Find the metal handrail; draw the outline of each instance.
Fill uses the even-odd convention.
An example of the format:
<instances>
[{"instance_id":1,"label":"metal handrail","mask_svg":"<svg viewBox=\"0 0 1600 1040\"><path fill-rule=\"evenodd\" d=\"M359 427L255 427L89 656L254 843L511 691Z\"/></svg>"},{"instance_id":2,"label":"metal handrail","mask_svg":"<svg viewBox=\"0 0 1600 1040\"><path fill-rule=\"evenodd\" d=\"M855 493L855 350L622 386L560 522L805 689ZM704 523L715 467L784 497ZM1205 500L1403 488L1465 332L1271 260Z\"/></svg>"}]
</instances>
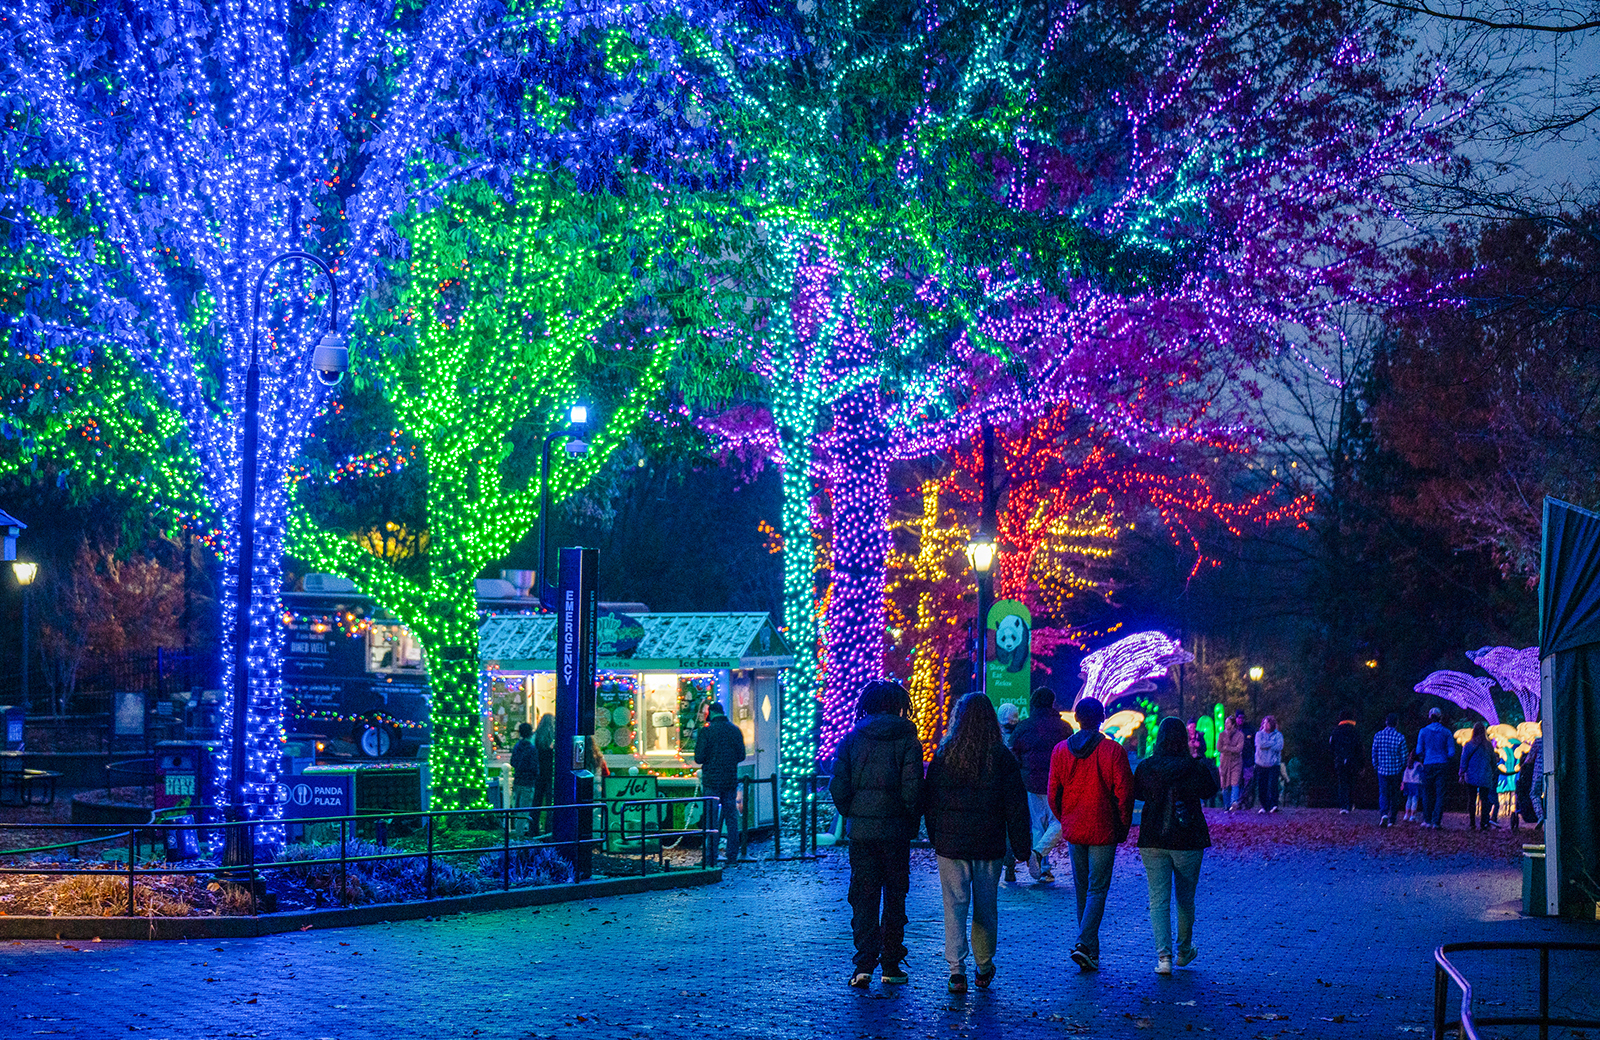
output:
<instances>
[{"instance_id":1,"label":"metal handrail","mask_svg":"<svg viewBox=\"0 0 1600 1040\"><path fill-rule=\"evenodd\" d=\"M445 810L385 813L386 819L425 818L428 842L426 850L349 856L350 824L374 823L374 815L366 814L285 820L255 819L226 822L153 822L128 830L125 825L67 825L48 823L0 823L0 831L107 831L101 836L65 843L69 846L126 840L127 868L116 871L127 879L127 916L135 916L135 886L139 877L213 875L247 885L252 895L252 916L259 914L256 898L261 873L268 870L340 865L340 905L348 905L347 872L350 863L419 858L426 860L426 898L433 898L434 857L473 853L481 855L501 852L503 883L508 891L511 850L552 849L599 844L609 827L609 807L603 803L582 803L573 805L540 807L544 812L570 808L601 813L601 837L565 842L512 842L510 835L512 823L528 816L531 808ZM160 834L175 832L211 832L225 836L230 829L245 827L248 862L231 866L210 862L191 867L138 867L138 854L144 837L154 849ZM334 823L340 824L339 857L258 863L255 858L257 828ZM438 849L434 846L435 819L461 816L499 816L503 835L501 845ZM104 876L109 870L89 867L59 867L32 864L21 866L0 866L0 875L15 874ZM36 849L0 850L0 857L27 855ZM574 869L573 884L583 880ZM218 840L216 847L224 847L225 840Z\"/></svg>"},{"instance_id":2,"label":"metal handrail","mask_svg":"<svg viewBox=\"0 0 1600 1040\"><path fill-rule=\"evenodd\" d=\"M1550 1017L1549 955L1552 950L1600 952L1600 943L1580 942L1541 942L1477 941L1441 944L1434 952L1435 968L1433 1040L1443 1040L1447 1031L1456 1030L1462 1040L1481 1040L1478 1026L1521 1025L1538 1026L1540 1040L1548 1040L1549 1027L1580 1028L1600 1028L1600 1020L1592 1020ZM1479 1018L1472 1011L1472 985L1446 955L1468 951L1537 951L1539 955L1539 1012L1537 1016L1522 1016ZM1446 1021L1449 985L1452 980L1462 992L1459 1019Z\"/></svg>"},{"instance_id":3,"label":"metal handrail","mask_svg":"<svg viewBox=\"0 0 1600 1040\"><path fill-rule=\"evenodd\" d=\"M649 843L652 839L701 835L701 869L708 868L709 836L711 831L708 825L713 807L719 804L719 799L710 795L684 797L628 800L617 804L618 824L617 842L623 846L637 841L640 847L640 871L644 873ZM702 804L699 828L672 831L646 830L644 823L645 808L694 803ZM626 823L627 813L636 809L640 815L638 836L632 838L628 833ZM665 847L657 839L658 869L664 869Z\"/></svg>"}]
</instances>

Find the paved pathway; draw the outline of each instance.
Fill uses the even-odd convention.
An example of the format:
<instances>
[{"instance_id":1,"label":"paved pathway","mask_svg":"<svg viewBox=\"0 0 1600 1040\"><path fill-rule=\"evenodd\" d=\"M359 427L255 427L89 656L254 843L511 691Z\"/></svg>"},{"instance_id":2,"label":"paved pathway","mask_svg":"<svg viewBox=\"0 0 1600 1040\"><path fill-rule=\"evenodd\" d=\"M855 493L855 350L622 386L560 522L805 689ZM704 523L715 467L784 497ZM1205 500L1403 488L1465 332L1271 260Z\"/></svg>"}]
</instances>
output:
<instances>
[{"instance_id":1,"label":"paved pathway","mask_svg":"<svg viewBox=\"0 0 1600 1040\"><path fill-rule=\"evenodd\" d=\"M532 909L238 941L151 943L13 943L0 945L0 1016L5 1036L390 1038L754 1038L1167 1037L1193 1032L1228 1037L1401 1038L1425 1033L1431 1012L1431 950L1438 942L1467 939L1600 938L1600 928L1518 917L1520 874L1510 856L1515 837L1478 835L1376 832L1362 814L1343 819L1302 809L1278 817L1222 820L1201 881L1198 961L1167 979L1156 977L1138 856L1120 852L1104 931L1102 971L1081 976L1065 958L1074 930L1071 884L1009 886L1002 891L999 973L993 990L953 998L945 992L941 918L932 853L915 853L910 933L912 984L857 992L844 986L850 953L842 853L815 864L746 865L716 887ZM1530 1007L1531 990L1519 965L1474 961L1483 999ZM1568 1003L1596 1002L1598 988L1573 965L1557 991Z\"/></svg>"}]
</instances>

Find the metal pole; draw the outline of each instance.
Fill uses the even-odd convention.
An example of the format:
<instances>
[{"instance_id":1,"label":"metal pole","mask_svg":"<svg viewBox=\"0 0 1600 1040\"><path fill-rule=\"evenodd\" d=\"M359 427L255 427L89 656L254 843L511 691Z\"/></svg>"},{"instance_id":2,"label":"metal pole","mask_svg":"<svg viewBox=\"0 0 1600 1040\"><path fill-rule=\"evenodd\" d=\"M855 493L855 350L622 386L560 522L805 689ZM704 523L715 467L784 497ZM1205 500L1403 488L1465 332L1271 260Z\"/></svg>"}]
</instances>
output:
<instances>
[{"instance_id":1,"label":"metal pole","mask_svg":"<svg viewBox=\"0 0 1600 1040\"><path fill-rule=\"evenodd\" d=\"M22 586L21 627L21 649L22 653L21 668L21 703L27 711L31 711L30 694L30 648L29 643L30 627L30 606L32 582Z\"/></svg>"},{"instance_id":2,"label":"metal pole","mask_svg":"<svg viewBox=\"0 0 1600 1040\"><path fill-rule=\"evenodd\" d=\"M556 438L564 436L564 432L547 435L543 440L540 477L540 508L538 526L538 567L536 575L541 606L546 610L555 610L555 583L549 580L548 558L548 516L550 503L549 478L551 448Z\"/></svg>"},{"instance_id":3,"label":"metal pole","mask_svg":"<svg viewBox=\"0 0 1600 1040\"><path fill-rule=\"evenodd\" d=\"M286 259L310 262L320 269L330 284L329 331L337 328L338 288L330 268L323 261L309 253L290 251L273 258L262 268L254 284L251 300L250 358L246 373L240 496L235 528L237 586L235 599L233 680L227 818L234 821L244 818L244 777L246 761L246 735L249 701L249 648L253 600L254 524L257 503L260 381L258 312L262 287L271 270ZM238 844L244 833L236 828L230 830L225 859L227 865L238 866L244 858Z\"/></svg>"}]
</instances>

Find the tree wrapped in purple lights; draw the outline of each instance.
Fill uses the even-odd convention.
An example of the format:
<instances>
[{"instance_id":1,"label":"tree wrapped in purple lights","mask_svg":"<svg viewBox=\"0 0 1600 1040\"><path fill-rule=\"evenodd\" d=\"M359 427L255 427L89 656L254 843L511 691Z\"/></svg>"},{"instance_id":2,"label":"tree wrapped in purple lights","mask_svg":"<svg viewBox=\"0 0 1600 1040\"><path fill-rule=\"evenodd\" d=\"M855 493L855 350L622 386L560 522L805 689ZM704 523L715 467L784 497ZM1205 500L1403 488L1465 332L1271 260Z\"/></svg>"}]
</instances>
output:
<instances>
[{"instance_id":1,"label":"tree wrapped in purple lights","mask_svg":"<svg viewBox=\"0 0 1600 1040\"><path fill-rule=\"evenodd\" d=\"M0 22L0 71L12 102L4 130L0 196L14 257L26 257L7 307L13 364L54 367L65 348L89 371L126 370L137 410L170 413L135 446L191 456L198 488L152 475L141 486L184 512L205 508L228 531L239 513L244 379L255 319L250 288L270 273L261 330L269 365L262 386L254 559L246 561L251 589L248 720L224 716L224 738L242 723L248 740L243 806L253 818L276 818L282 717L278 601L290 468L325 391L306 370L305 360L327 323L325 283L271 263L283 253L303 249L323 256L345 301L359 300L383 255L405 251L390 220L409 206L429 207L443 186L468 177L501 184L533 162L568 167L584 189L602 188L622 163L662 170L686 152L720 163L701 122L685 116L686 81L700 81L678 38L734 64L744 55L742 9L714 2L512 8L479 0L444 0L396 7L356 2L231 3L125 0L89 5L23 0ZM35 439L31 449L70 462L95 447L69 437ZM69 425L81 429L119 395L80 393ZM224 604L239 590L237 546L223 538ZM222 801L233 779L223 767L209 799Z\"/></svg>"}]
</instances>

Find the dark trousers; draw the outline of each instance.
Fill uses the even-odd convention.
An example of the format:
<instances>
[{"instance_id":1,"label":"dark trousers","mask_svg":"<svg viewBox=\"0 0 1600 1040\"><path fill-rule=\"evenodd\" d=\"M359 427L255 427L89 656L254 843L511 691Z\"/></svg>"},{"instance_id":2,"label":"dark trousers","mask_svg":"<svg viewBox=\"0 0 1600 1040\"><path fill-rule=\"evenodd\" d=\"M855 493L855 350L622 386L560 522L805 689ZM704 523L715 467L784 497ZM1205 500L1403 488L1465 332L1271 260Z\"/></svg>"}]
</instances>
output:
<instances>
[{"instance_id":1,"label":"dark trousers","mask_svg":"<svg viewBox=\"0 0 1600 1040\"><path fill-rule=\"evenodd\" d=\"M1392 823L1397 819L1403 804L1401 797L1402 791L1402 774L1387 775L1379 774L1379 800L1380 816L1386 818Z\"/></svg>"},{"instance_id":2,"label":"dark trousers","mask_svg":"<svg viewBox=\"0 0 1600 1040\"><path fill-rule=\"evenodd\" d=\"M1486 829L1497 817L1498 803L1498 793L1495 786L1469 787L1468 819L1469 827L1479 826ZM1474 821L1474 809L1480 809L1477 822Z\"/></svg>"},{"instance_id":3,"label":"dark trousers","mask_svg":"<svg viewBox=\"0 0 1600 1040\"><path fill-rule=\"evenodd\" d=\"M737 800L738 788L733 788L706 792L718 798L718 803L712 807L713 813L707 858L708 865L716 865L718 854L718 843L725 828L728 836L727 863L732 864L742 856L742 819Z\"/></svg>"},{"instance_id":4,"label":"dark trousers","mask_svg":"<svg viewBox=\"0 0 1600 1040\"><path fill-rule=\"evenodd\" d=\"M1423 768L1422 786L1424 817L1425 821L1436 827L1441 824L1445 799L1451 766L1447 763L1425 764Z\"/></svg>"},{"instance_id":5,"label":"dark trousers","mask_svg":"<svg viewBox=\"0 0 1600 1040\"><path fill-rule=\"evenodd\" d=\"M552 804L553 773L541 771L535 778L533 797L533 806L542 807ZM543 833L547 826L549 814L535 812L530 814L531 825L534 832Z\"/></svg>"},{"instance_id":6,"label":"dark trousers","mask_svg":"<svg viewBox=\"0 0 1600 1040\"><path fill-rule=\"evenodd\" d=\"M1280 777L1279 765L1268 766L1256 765L1255 776L1260 807L1270 811L1278 806Z\"/></svg>"},{"instance_id":7,"label":"dark trousers","mask_svg":"<svg viewBox=\"0 0 1600 1040\"><path fill-rule=\"evenodd\" d=\"M905 906L909 885L909 841L876 842L851 840L848 846L851 875L847 898L852 911L851 926L856 951L854 961L857 971L869 972L878 964L891 964L904 958L908 951L904 944L904 934L907 921Z\"/></svg>"},{"instance_id":8,"label":"dark trousers","mask_svg":"<svg viewBox=\"0 0 1600 1040\"><path fill-rule=\"evenodd\" d=\"M1338 808L1345 810L1353 810L1355 806L1353 796L1356 774L1356 767L1352 764L1335 766L1337 788Z\"/></svg>"}]
</instances>

